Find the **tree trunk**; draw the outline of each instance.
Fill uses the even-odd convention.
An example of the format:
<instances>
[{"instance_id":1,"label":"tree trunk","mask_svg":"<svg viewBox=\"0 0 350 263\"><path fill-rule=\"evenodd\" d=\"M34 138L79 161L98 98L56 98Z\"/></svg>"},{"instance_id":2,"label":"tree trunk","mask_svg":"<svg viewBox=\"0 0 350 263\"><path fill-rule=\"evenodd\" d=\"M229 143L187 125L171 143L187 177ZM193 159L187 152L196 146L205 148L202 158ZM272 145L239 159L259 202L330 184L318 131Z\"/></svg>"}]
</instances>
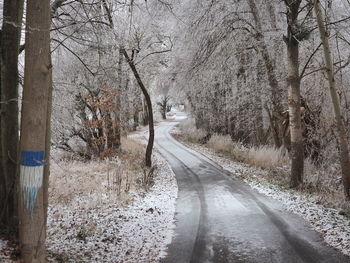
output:
<instances>
[{"instance_id":1,"label":"tree trunk","mask_svg":"<svg viewBox=\"0 0 350 263\"><path fill-rule=\"evenodd\" d=\"M346 199L350 200L350 161L348 145L347 133L344 124L344 119L342 113L339 99L336 87L333 64L332 60L332 56L328 39L328 35L326 29L324 21L324 17L320 5L319 0L313 0L315 13L319 30L321 40L323 44L324 56L325 63L326 67L326 71L329 84L329 89L332 101L337 127L339 139L340 161L341 163L343 182Z\"/></svg>"},{"instance_id":2,"label":"tree trunk","mask_svg":"<svg viewBox=\"0 0 350 263\"><path fill-rule=\"evenodd\" d=\"M270 88L271 93L272 112L270 116L270 120L271 130L272 135L276 148L278 148L282 145L279 127L278 122L278 116L283 110L281 103L281 93L274 68L274 64L272 59L268 51L267 45L262 34L263 31L261 21L256 4L254 0L249 0L248 3L253 16L256 31L255 37L258 43L258 49L264 62L265 67L268 81Z\"/></svg>"},{"instance_id":3,"label":"tree trunk","mask_svg":"<svg viewBox=\"0 0 350 263\"><path fill-rule=\"evenodd\" d=\"M263 141L264 136L263 117L263 108L262 95L262 91L258 85L256 85L254 92L254 97L255 105L254 109L255 121L255 129L256 133L255 140L256 145L263 144L267 143ZM257 77L257 82L263 79L263 75L264 73L262 69L263 67L261 59L259 59L258 62L256 77Z\"/></svg>"},{"instance_id":4,"label":"tree trunk","mask_svg":"<svg viewBox=\"0 0 350 263\"><path fill-rule=\"evenodd\" d=\"M121 113L122 109L121 102L121 96L123 92L123 74L122 70L123 62L123 55L121 50L119 48L119 52L118 71L118 93L116 98L116 102L115 119L116 123L114 131L115 131L116 148L119 149L121 145L121 129L122 125Z\"/></svg>"},{"instance_id":5,"label":"tree trunk","mask_svg":"<svg viewBox=\"0 0 350 263\"><path fill-rule=\"evenodd\" d=\"M40 262L45 262L45 253L46 225L45 221L46 213L45 209L46 203L44 196L47 189L43 190L45 159L49 159L48 152L45 153L47 133L47 128L48 99L51 77L50 46L50 0L27 0L26 27L26 45L24 82L21 125L21 135L20 148L21 152L20 173L19 216L19 221L20 243L22 258L25 263Z\"/></svg>"},{"instance_id":6,"label":"tree trunk","mask_svg":"<svg viewBox=\"0 0 350 263\"><path fill-rule=\"evenodd\" d=\"M149 113L148 105L147 101L144 101L147 99L143 99L145 100L142 100L143 110L142 108L143 112L143 118L142 123L144 126L149 125L149 115L148 111Z\"/></svg>"},{"instance_id":7,"label":"tree trunk","mask_svg":"<svg viewBox=\"0 0 350 263\"><path fill-rule=\"evenodd\" d=\"M0 182L1 186L0 191L0 225L4 225L9 230L18 232L17 190L17 162L18 140L18 60L21 30L23 11L23 0L5 0L3 8L3 24L1 36L1 102L1 123L0 136L1 140L0 169Z\"/></svg>"},{"instance_id":8,"label":"tree trunk","mask_svg":"<svg viewBox=\"0 0 350 263\"><path fill-rule=\"evenodd\" d=\"M304 154L302 133L301 116L300 105L301 107L300 90L299 61L299 43L293 34L293 28L297 28L296 22L298 15L301 0L290 0L286 1L288 10L287 14L288 30L288 35L285 40L287 45L288 63L288 76L287 80L288 88L288 95L289 117L291 140L291 174L290 187L296 187L303 183L304 161Z\"/></svg>"},{"instance_id":9,"label":"tree trunk","mask_svg":"<svg viewBox=\"0 0 350 263\"><path fill-rule=\"evenodd\" d=\"M45 164L44 168L43 187L43 194L44 212L44 216L45 228L46 230L47 223L48 201L49 196L48 191L49 186L50 168L51 145L51 139L52 135L51 128L52 104L53 85L52 80L52 69L51 67L49 74L49 81L48 102L47 108L46 125L45 147ZM52 63L51 56L51 52L50 55L50 64Z\"/></svg>"},{"instance_id":10,"label":"tree trunk","mask_svg":"<svg viewBox=\"0 0 350 263\"><path fill-rule=\"evenodd\" d=\"M153 113L151 100L147 90L142 81L140 75L139 75L134 63L129 57L125 49L121 48L122 52L126 59L142 91L146 101L147 105L148 113L149 133L149 138L146 150L146 155L145 159L146 163L146 166L151 167L152 165L152 161L151 159L154 141L154 130Z\"/></svg>"}]
</instances>

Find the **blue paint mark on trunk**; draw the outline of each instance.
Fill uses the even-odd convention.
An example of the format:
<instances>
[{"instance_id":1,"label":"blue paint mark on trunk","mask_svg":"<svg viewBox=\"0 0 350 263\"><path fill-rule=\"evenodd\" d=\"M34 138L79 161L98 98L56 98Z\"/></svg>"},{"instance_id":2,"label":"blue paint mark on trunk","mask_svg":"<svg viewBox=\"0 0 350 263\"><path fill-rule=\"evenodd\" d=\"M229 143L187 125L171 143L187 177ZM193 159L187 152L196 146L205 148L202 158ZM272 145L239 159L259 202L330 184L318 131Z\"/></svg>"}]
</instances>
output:
<instances>
[{"instance_id":1,"label":"blue paint mark on trunk","mask_svg":"<svg viewBox=\"0 0 350 263\"><path fill-rule=\"evenodd\" d=\"M21 154L21 160L20 164L24 166L28 166L32 167L36 166L40 166L44 165L44 160L45 156L44 151L33 152L31 151L22 151Z\"/></svg>"},{"instance_id":2,"label":"blue paint mark on trunk","mask_svg":"<svg viewBox=\"0 0 350 263\"><path fill-rule=\"evenodd\" d=\"M35 207L38 191L42 187L45 155L44 151L33 152L31 151L21 151L20 174L20 182L22 201L24 206L32 213Z\"/></svg>"}]
</instances>

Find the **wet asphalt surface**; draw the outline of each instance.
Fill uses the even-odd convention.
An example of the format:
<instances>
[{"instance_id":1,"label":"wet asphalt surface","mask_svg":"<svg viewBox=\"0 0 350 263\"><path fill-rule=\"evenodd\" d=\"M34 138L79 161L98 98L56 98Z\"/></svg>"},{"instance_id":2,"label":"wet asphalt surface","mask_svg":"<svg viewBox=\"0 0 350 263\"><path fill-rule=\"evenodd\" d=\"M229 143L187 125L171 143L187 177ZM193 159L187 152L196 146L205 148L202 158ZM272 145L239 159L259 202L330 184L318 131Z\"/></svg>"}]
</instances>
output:
<instances>
[{"instance_id":1,"label":"wet asphalt surface","mask_svg":"<svg viewBox=\"0 0 350 263\"><path fill-rule=\"evenodd\" d=\"M156 128L156 146L169 162L176 176L179 189L175 218L176 222L175 235L167 250L168 256L161 262L168 263L205 263L209 262L218 263L234 262L261 263L270 263L274 262L287 263L297 263L301 262L316 263L322 262L327 263L350 262L350 259L344 256L334 249L327 246L322 240L321 236L310 228L307 222L301 218L286 211L281 203L258 193L245 184L228 173L211 161L198 153L185 147L170 136L169 131L179 122L176 120L172 122L162 123Z\"/></svg>"}]
</instances>

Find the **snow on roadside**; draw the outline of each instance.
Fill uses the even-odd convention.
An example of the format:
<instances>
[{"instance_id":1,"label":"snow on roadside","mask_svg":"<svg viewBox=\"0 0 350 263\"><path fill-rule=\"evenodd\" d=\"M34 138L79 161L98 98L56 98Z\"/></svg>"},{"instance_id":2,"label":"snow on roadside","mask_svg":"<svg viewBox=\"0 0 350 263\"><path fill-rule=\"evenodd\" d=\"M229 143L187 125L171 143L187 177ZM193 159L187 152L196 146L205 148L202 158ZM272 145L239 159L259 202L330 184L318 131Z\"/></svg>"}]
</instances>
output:
<instances>
[{"instance_id":1,"label":"snow on roadside","mask_svg":"<svg viewBox=\"0 0 350 263\"><path fill-rule=\"evenodd\" d=\"M124 208L110 202L107 195L102 195L102 201L98 206L91 208L84 208L84 202L89 202L86 198L80 200L73 208L65 205L50 206L49 211L47 245L50 257L50 262L122 262L145 262L157 262L165 253L167 244L171 242L174 226L175 201L177 196L177 187L175 176L167 163L158 153L154 153L154 164L158 167L152 188L144 196L134 192L133 201L128 207Z\"/></svg>"},{"instance_id":2,"label":"snow on roadside","mask_svg":"<svg viewBox=\"0 0 350 263\"><path fill-rule=\"evenodd\" d=\"M350 219L345 216L339 214L339 211L335 209L327 208L317 203L316 198L303 195L293 190L287 189L282 189L275 185L270 184L262 179L260 175L267 172L257 168L251 167L245 164L236 162L220 156L213 150L212 150L200 145L186 142L185 145L202 154L217 163L224 169L237 176L243 175L244 181L259 192L278 200L285 204L286 209L294 213L299 215L308 221L312 227L323 235L325 242L346 254L346 255L350 256Z\"/></svg>"}]
</instances>

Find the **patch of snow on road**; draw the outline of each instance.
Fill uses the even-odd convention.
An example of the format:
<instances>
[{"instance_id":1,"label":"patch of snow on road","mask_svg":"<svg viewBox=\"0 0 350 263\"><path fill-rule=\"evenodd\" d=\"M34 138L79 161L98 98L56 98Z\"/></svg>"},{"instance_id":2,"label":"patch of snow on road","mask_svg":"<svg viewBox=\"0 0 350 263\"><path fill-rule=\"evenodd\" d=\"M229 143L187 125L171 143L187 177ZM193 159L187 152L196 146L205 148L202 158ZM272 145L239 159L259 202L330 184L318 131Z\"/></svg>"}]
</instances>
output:
<instances>
[{"instance_id":1,"label":"patch of snow on road","mask_svg":"<svg viewBox=\"0 0 350 263\"><path fill-rule=\"evenodd\" d=\"M338 210L324 207L324 206L317 204L316 198L309 196L305 196L293 190L287 189L282 189L275 185L270 184L263 180L261 180L261 173L266 173L267 171L252 167L242 163L235 162L226 158L218 156L216 152L206 147L191 143L185 142L186 146L190 147L218 164L224 169L236 176L244 177L244 181L259 192L278 200L285 204L286 209L294 213L299 215L308 221L314 229L323 235L325 242L346 254L346 255L350 256L350 220L346 216L340 215Z\"/></svg>"},{"instance_id":2,"label":"patch of snow on road","mask_svg":"<svg viewBox=\"0 0 350 263\"><path fill-rule=\"evenodd\" d=\"M171 242L174 226L175 201L177 196L177 187L175 176L167 163L158 153L154 153L153 161L158 168L153 187L143 196L135 192L132 204L125 208L119 206L109 201L106 194L104 200L97 207L85 208L84 203L89 202L89 199L82 199L72 207L64 205L49 207L48 230L48 240L47 244L51 262L111 262L115 263L156 262L165 255L166 246Z\"/></svg>"}]
</instances>

